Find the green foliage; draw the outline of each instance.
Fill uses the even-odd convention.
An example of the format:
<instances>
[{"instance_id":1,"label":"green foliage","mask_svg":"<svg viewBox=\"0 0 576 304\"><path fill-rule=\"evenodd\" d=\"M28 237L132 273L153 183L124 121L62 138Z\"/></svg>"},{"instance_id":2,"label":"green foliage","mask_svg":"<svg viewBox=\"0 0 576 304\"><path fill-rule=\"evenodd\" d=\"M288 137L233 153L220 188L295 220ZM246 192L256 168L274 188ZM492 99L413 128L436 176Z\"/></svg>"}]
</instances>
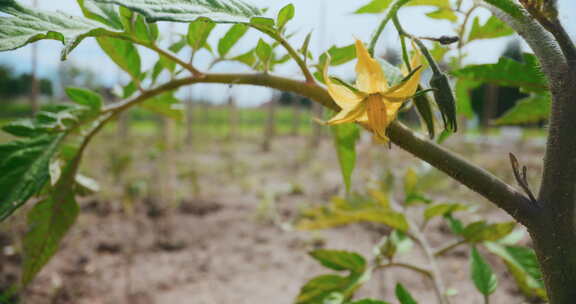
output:
<instances>
[{"instance_id":1,"label":"green foliage","mask_svg":"<svg viewBox=\"0 0 576 304\"><path fill-rule=\"evenodd\" d=\"M550 114L551 105L550 96L534 95L521 100L511 109L494 122L498 125L511 125L518 124L535 123L547 120Z\"/></svg>"},{"instance_id":2,"label":"green foliage","mask_svg":"<svg viewBox=\"0 0 576 304\"><path fill-rule=\"evenodd\" d=\"M424 213L424 219L427 221L435 217L448 215L456 212L461 211L468 210L468 206L460 204L452 203L445 203L443 204L435 204L431 206L427 207Z\"/></svg>"},{"instance_id":3,"label":"green foliage","mask_svg":"<svg viewBox=\"0 0 576 304\"><path fill-rule=\"evenodd\" d=\"M356 58L356 50L354 44L352 44L347 46L341 47L332 46L327 52L330 57L330 65L335 66L341 65L346 63ZM324 60L321 58L321 63Z\"/></svg>"},{"instance_id":4,"label":"green foliage","mask_svg":"<svg viewBox=\"0 0 576 304\"><path fill-rule=\"evenodd\" d=\"M10 16L0 16L0 51L4 51L16 49L39 40L48 39L61 41L65 46L62 52L62 58L65 59L70 52L84 39L88 37L95 37L103 35L112 35L114 34L100 24L84 18L70 15L60 12L45 12L38 10L29 8L19 4L14 0L3 0L0 4L0 11Z\"/></svg>"},{"instance_id":5,"label":"green foliage","mask_svg":"<svg viewBox=\"0 0 576 304\"><path fill-rule=\"evenodd\" d=\"M117 30L123 30L124 26L115 6L111 4L98 3L93 0L77 0L78 3L85 17L99 22Z\"/></svg>"},{"instance_id":6,"label":"green foliage","mask_svg":"<svg viewBox=\"0 0 576 304\"><path fill-rule=\"evenodd\" d=\"M511 35L515 32L507 25L492 15L485 23L481 25L478 17L475 18L468 39L469 42L474 40L485 39L489 39L503 37Z\"/></svg>"},{"instance_id":7,"label":"green foliage","mask_svg":"<svg viewBox=\"0 0 576 304\"><path fill-rule=\"evenodd\" d=\"M548 90L548 83L545 77L540 70L539 65L535 56L530 54L524 54L524 62L519 62L508 58L502 57L497 64L472 65L452 72L452 74L460 79L464 79L484 83L492 83L504 86L517 87L527 92L543 93Z\"/></svg>"},{"instance_id":8,"label":"green foliage","mask_svg":"<svg viewBox=\"0 0 576 304\"><path fill-rule=\"evenodd\" d=\"M119 67L130 75L133 79L138 79L141 73L141 59L138 51L134 44L125 40L107 37L100 37L96 39L102 49Z\"/></svg>"},{"instance_id":9,"label":"green foliage","mask_svg":"<svg viewBox=\"0 0 576 304\"><path fill-rule=\"evenodd\" d=\"M343 124L337 125L331 127L338 156L340 167L347 193L349 193L351 188L351 182L352 174L354 170L356 161L356 143L358 140L360 135L360 131L357 125L353 124Z\"/></svg>"},{"instance_id":10,"label":"green foliage","mask_svg":"<svg viewBox=\"0 0 576 304\"><path fill-rule=\"evenodd\" d=\"M412 0L405 5L408 6L433 6L436 10L432 12L426 14L428 17L436 19L445 19L455 23L458 19L453 10L451 6L450 0Z\"/></svg>"},{"instance_id":11,"label":"green foliage","mask_svg":"<svg viewBox=\"0 0 576 304\"><path fill-rule=\"evenodd\" d=\"M287 23L294 18L295 14L295 8L293 4L288 4L279 11L276 22L279 31L282 31Z\"/></svg>"},{"instance_id":12,"label":"green foliage","mask_svg":"<svg viewBox=\"0 0 576 304\"><path fill-rule=\"evenodd\" d=\"M352 304L388 304L390 303L378 300L368 299L364 299L362 300L356 301L349 303Z\"/></svg>"},{"instance_id":13,"label":"green foliage","mask_svg":"<svg viewBox=\"0 0 576 304\"><path fill-rule=\"evenodd\" d=\"M485 260L475 247L472 247L471 252L470 258L471 278L475 285L478 291L484 295L484 296L488 296L493 293L496 289L498 284L498 280L491 267Z\"/></svg>"},{"instance_id":14,"label":"green foliage","mask_svg":"<svg viewBox=\"0 0 576 304\"><path fill-rule=\"evenodd\" d=\"M271 45L267 43L262 39L260 39L256 47L255 52L255 53L261 64L261 69L266 70L268 70L270 62L274 54L273 53L273 49Z\"/></svg>"},{"instance_id":15,"label":"green foliage","mask_svg":"<svg viewBox=\"0 0 576 304\"><path fill-rule=\"evenodd\" d=\"M500 257L504 262L514 278L523 293L529 296L536 296L545 299L546 297L542 276L536 256L533 250L528 248L516 246L507 246L494 243L486 243L487 250Z\"/></svg>"},{"instance_id":16,"label":"green foliage","mask_svg":"<svg viewBox=\"0 0 576 304\"><path fill-rule=\"evenodd\" d=\"M98 112L102 109L103 103L102 97L98 94L91 91L85 89L75 88L68 88L65 90L68 97L77 104L85 106L89 108L94 112Z\"/></svg>"},{"instance_id":17,"label":"green foliage","mask_svg":"<svg viewBox=\"0 0 576 304\"><path fill-rule=\"evenodd\" d=\"M368 13L375 14L380 13L386 10L390 5L393 1L394 0L372 0L371 2L363 6L357 10L356 9L355 14L363 14Z\"/></svg>"},{"instance_id":18,"label":"green foliage","mask_svg":"<svg viewBox=\"0 0 576 304\"><path fill-rule=\"evenodd\" d=\"M149 22L162 21L191 22L200 17L208 18L216 22L221 22L225 23L232 22L246 22L252 17L260 15L264 12L256 7L239 0L92 0L101 3L112 3L126 7L143 15Z\"/></svg>"},{"instance_id":19,"label":"green foliage","mask_svg":"<svg viewBox=\"0 0 576 304\"><path fill-rule=\"evenodd\" d=\"M325 266L336 271L347 271L350 273L346 276L334 275L324 275L318 276L312 279L302 287L298 296L295 302L297 304L308 304L325 303L333 299L338 299L337 303L341 303L342 300L350 299L355 291L369 278L370 273L366 267L367 263L365 259L360 255L352 252L329 250L319 250L311 252L311 256Z\"/></svg>"},{"instance_id":20,"label":"green foliage","mask_svg":"<svg viewBox=\"0 0 576 304\"><path fill-rule=\"evenodd\" d=\"M522 9L512 0L486 0L484 1L500 9L511 16L517 18L519 18L523 16Z\"/></svg>"},{"instance_id":21,"label":"green foliage","mask_svg":"<svg viewBox=\"0 0 576 304\"><path fill-rule=\"evenodd\" d=\"M188 31L187 39L188 43L195 52L202 48L207 47L207 40L210 34L215 27L215 23L208 19L203 18L199 18L189 24Z\"/></svg>"},{"instance_id":22,"label":"green foliage","mask_svg":"<svg viewBox=\"0 0 576 304\"><path fill-rule=\"evenodd\" d=\"M395 289L395 293L397 298L401 304L417 304L416 300L413 297L406 289L402 284L398 283Z\"/></svg>"},{"instance_id":23,"label":"green foliage","mask_svg":"<svg viewBox=\"0 0 576 304\"><path fill-rule=\"evenodd\" d=\"M471 93L472 90L477 87L480 86L481 82L467 79L461 78L457 80L455 90L457 105L456 103L457 109L457 113L464 116L469 119L474 118L474 112L472 108Z\"/></svg>"},{"instance_id":24,"label":"green foliage","mask_svg":"<svg viewBox=\"0 0 576 304\"><path fill-rule=\"evenodd\" d=\"M79 213L79 207L75 200L74 186L79 162L79 157L71 161L63 175L57 183L54 188L50 190L50 196L37 204L28 214L28 225L30 229L24 238L24 260L22 272L22 284L25 286L29 283L51 258L56 252L60 242L73 225Z\"/></svg>"},{"instance_id":25,"label":"green foliage","mask_svg":"<svg viewBox=\"0 0 576 304\"><path fill-rule=\"evenodd\" d=\"M174 92L168 92L162 94L158 96L145 101L141 105L141 107L148 110L167 117L177 120L183 120L184 114L181 102L174 96Z\"/></svg>"},{"instance_id":26,"label":"green foliage","mask_svg":"<svg viewBox=\"0 0 576 304\"><path fill-rule=\"evenodd\" d=\"M512 222L504 223L488 224L484 221L478 221L470 224L465 227L462 233L463 236L467 241L472 243L488 241L495 241L500 239L506 236L512 232L516 224L517 223Z\"/></svg>"},{"instance_id":27,"label":"green foliage","mask_svg":"<svg viewBox=\"0 0 576 304\"><path fill-rule=\"evenodd\" d=\"M24 140L14 141L6 144L0 145L0 171L2 174L0 177L0 193L4 193L0 198L0 221L4 220L29 200L34 195L38 193L44 186L49 179L49 168L50 162L63 138L63 134L56 134L54 135L43 135Z\"/></svg>"},{"instance_id":28,"label":"green foliage","mask_svg":"<svg viewBox=\"0 0 576 304\"><path fill-rule=\"evenodd\" d=\"M234 24L219 41L218 48L218 52L220 57L224 58L235 44L244 36L248 29L247 25L241 24Z\"/></svg>"},{"instance_id":29,"label":"green foliage","mask_svg":"<svg viewBox=\"0 0 576 304\"><path fill-rule=\"evenodd\" d=\"M404 215L391 209L387 201L380 199L386 195L376 190L370 191L370 196L366 197L356 195L347 200L339 198L334 198L330 205L307 209L302 214L303 218L298 222L297 227L303 230L310 230L325 229L360 222L369 222L381 224L403 231L407 231L409 227L408 223Z\"/></svg>"}]
</instances>

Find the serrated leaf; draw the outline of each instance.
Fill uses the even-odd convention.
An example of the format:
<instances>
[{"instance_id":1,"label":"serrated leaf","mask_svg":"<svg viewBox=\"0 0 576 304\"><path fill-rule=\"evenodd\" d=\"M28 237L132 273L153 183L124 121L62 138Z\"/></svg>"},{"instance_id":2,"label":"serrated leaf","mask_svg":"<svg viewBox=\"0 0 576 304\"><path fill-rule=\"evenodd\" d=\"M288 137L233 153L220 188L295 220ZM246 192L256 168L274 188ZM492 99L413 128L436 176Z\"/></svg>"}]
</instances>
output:
<instances>
[{"instance_id":1,"label":"serrated leaf","mask_svg":"<svg viewBox=\"0 0 576 304\"><path fill-rule=\"evenodd\" d=\"M390 5L393 1L394 0L372 0L371 2L363 6L354 12L356 14L376 14L384 12Z\"/></svg>"},{"instance_id":2,"label":"serrated leaf","mask_svg":"<svg viewBox=\"0 0 576 304\"><path fill-rule=\"evenodd\" d=\"M531 123L535 123L549 119L551 107L551 101L549 96L535 95L536 96L531 96L518 101L514 107L506 112L494 122L498 125L510 125Z\"/></svg>"},{"instance_id":3,"label":"serrated leaf","mask_svg":"<svg viewBox=\"0 0 576 304\"><path fill-rule=\"evenodd\" d=\"M134 44L128 41L120 39L107 37L99 37L97 40L100 46L113 62L117 64L120 68L126 72L134 79L139 79L141 72L141 61L139 53Z\"/></svg>"},{"instance_id":4,"label":"serrated leaf","mask_svg":"<svg viewBox=\"0 0 576 304\"><path fill-rule=\"evenodd\" d=\"M103 106L103 102L102 97L98 94L89 90L77 88L67 88L65 91L68 97L74 102L80 105L86 106L95 112L99 112Z\"/></svg>"},{"instance_id":5,"label":"serrated leaf","mask_svg":"<svg viewBox=\"0 0 576 304\"><path fill-rule=\"evenodd\" d=\"M234 24L219 41L218 46L218 52L221 58L225 57L233 46L244 36L248 29L247 25L241 24Z\"/></svg>"},{"instance_id":6,"label":"serrated leaf","mask_svg":"<svg viewBox=\"0 0 576 304\"><path fill-rule=\"evenodd\" d=\"M356 142L358 141L360 133L358 126L354 124L341 124L339 125L335 125L331 127L337 154L338 156L341 172L346 189L346 192L349 193L351 188L351 183L352 174L354 170L356 162Z\"/></svg>"},{"instance_id":7,"label":"serrated leaf","mask_svg":"<svg viewBox=\"0 0 576 304\"><path fill-rule=\"evenodd\" d=\"M114 5L108 4L98 3L92 0L76 0L81 8L84 15L87 18L97 21L117 30L124 30L124 27L117 9Z\"/></svg>"},{"instance_id":8,"label":"serrated leaf","mask_svg":"<svg viewBox=\"0 0 576 304\"><path fill-rule=\"evenodd\" d=\"M496 289L498 284L498 280L491 267L485 260L474 246L471 250L470 261L470 268L471 278L479 292L486 296L488 296L493 293Z\"/></svg>"},{"instance_id":9,"label":"serrated leaf","mask_svg":"<svg viewBox=\"0 0 576 304\"><path fill-rule=\"evenodd\" d=\"M241 0L92 0L101 3L112 3L123 6L139 13L146 17L149 22L162 21L191 22L200 17L208 18L216 22L221 22L225 23L232 22L248 22L250 18L263 14L262 10Z\"/></svg>"},{"instance_id":10,"label":"serrated leaf","mask_svg":"<svg viewBox=\"0 0 576 304\"><path fill-rule=\"evenodd\" d=\"M192 49L196 51L206 46L207 39L215 26L214 22L208 19L204 18L200 18L189 24L187 39L188 37L188 43L192 48Z\"/></svg>"},{"instance_id":11,"label":"serrated leaf","mask_svg":"<svg viewBox=\"0 0 576 304\"><path fill-rule=\"evenodd\" d=\"M349 271L357 273L361 273L365 271L367 266L366 260L362 256L358 254L353 252L334 250L329 250L321 249L310 252L310 255L324 266L333 270L340 271Z\"/></svg>"},{"instance_id":12,"label":"serrated leaf","mask_svg":"<svg viewBox=\"0 0 576 304\"><path fill-rule=\"evenodd\" d=\"M505 263L508 269L511 273L520 289L526 296L537 296L545 300L546 296L543 280L537 258L533 250L525 247L515 246L504 246L494 243L489 242L484 244L490 252L500 257Z\"/></svg>"},{"instance_id":13,"label":"serrated leaf","mask_svg":"<svg viewBox=\"0 0 576 304\"><path fill-rule=\"evenodd\" d=\"M60 143L64 137L63 133L56 135L45 135L30 139L19 141L15 141L0 145L0 181L0 192L2 195L0 198L0 221L4 220L29 200L34 195L42 189L49 179L49 166L52 158L56 152Z\"/></svg>"},{"instance_id":14,"label":"serrated leaf","mask_svg":"<svg viewBox=\"0 0 576 304\"><path fill-rule=\"evenodd\" d=\"M447 204L439 204L431 206L426 209L424 213L424 217L427 221L435 217L442 216L453 213L459 211L467 210L468 208L467 206L460 204L449 204L445 203Z\"/></svg>"},{"instance_id":15,"label":"serrated leaf","mask_svg":"<svg viewBox=\"0 0 576 304\"><path fill-rule=\"evenodd\" d=\"M276 23L279 30L282 30L288 22L294 18L295 14L295 8L293 4L288 4L281 9L278 14Z\"/></svg>"},{"instance_id":16,"label":"serrated leaf","mask_svg":"<svg viewBox=\"0 0 576 304\"><path fill-rule=\"evenodd\" d=\"M505 12L515 18L519 18L523 16L522 10L516 3L511 0L486 0L484 1L490 4L491 4Z\"/></svg>"},{"instance_id":17,"label":"serrated leaf","mask_svg":"<svg viewBox=\"0 0 576 304\"><path fill-rule=\"evenodd\" d=\"M497 18L492 15L485 23L481 25L478 17L475 18L468 39L469 42L474 40L485 39L489 39L503 37L514 34L514 31L506 24Z\"/></svg>"},{"instance_id":18,"label":"serrated leaf","mask_svg":"<svg viewBox=\"0 0 576 304\"><path fill-rule=\"evenodd\" d=\"M462 234L466 241L474 243L478 242L489 241L495 241L502 238L511 233L516 225L516 223L512 222L492 224L488 224L484 221L477 221L466 226L463 231Z\"/></svg>"},{"instance_id":19,"label":"serrated leaf","mask_svg":"<svg viewBox=\"0 0 576 304\"><path fill-rule=\"evenodd\" d=\"M503 57L495 64L472 65L452 72L453 75L461 79L465 79L485 83L494 83L502 86L517 87L529 92L545 92L549 89L547 80L541 71L534 55L524 54L524 62L519 62L509 58Z\"/></svg>"},{"instance_id":20,"label":"serrated leaf","mask_svg":"<svg viewBox=\"0 0 576 304\"><path fill-rule=\"evenodd\" d=\"M401 304L418 304L412 296L406 289L402 284L398 283L395 289L395 293L397 298Z\"/></svg>"},{"instance_id":21,"label":"serrated leaf","mask_svg":"<svg viewBox=\"0 0 576 304\"><path fill-rule=\"evenodd\" d=\"M9 16L0 16L0 51L6 51L16 49L37 41L47 39L61 41L65 46L61 56L64 60L70 52L84 39L88 37L96 37L104 35L114 35L111 28L107 28L102 24L82 17L74 16L61 12L51 12L34 9L19 4L14 0L0 0L0 12L4 13Z\"/></svg>"}]
</instances>

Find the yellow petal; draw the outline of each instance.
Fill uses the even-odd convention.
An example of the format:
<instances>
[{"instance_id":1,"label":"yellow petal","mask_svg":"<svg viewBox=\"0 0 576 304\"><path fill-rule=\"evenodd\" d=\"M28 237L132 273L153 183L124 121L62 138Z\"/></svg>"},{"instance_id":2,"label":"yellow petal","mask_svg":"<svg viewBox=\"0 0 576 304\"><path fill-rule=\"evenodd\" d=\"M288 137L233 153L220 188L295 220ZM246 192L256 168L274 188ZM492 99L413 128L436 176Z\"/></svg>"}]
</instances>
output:
<instances>
[{"instance_id":1,"label":"yellow petal","mask_svg":"<svg viewBox=\"0 0 576 304\"><path fill-rule=\"evenodd\" d=\"M326 122L326 124L331 125L352 122L356 121L358 118L365 114L366 110L366 103L362 102L355 107L351 109L345 110L344 109L331 119L330 120Z\"/></svg>"},{"instance_id":2,"label":"yellow petal","mask_svg":"<svg viewBox=\"0 0 576 304\"><path fill-rule=\"evenodd\" d=\"M415 93L420 83L421 74L423 69L419 68L408 80L404 82L399 85L392 88L383 94L384 98L385 98L391 102L402 102L406 100L411 98ZM421 56L420 52L416 51L416 53L413 57L411 61L411 65L413 69L416 68L421 67ZM408 73L405 74L408 75Z\"/></svg>"},{"instance_id":3,"label":"yellow petal","mask_svg":"<svg viewBox=\"0 0 576 304\"><path fill-rule=\"evenodd\" d=\"M359 90L369 94L381 92L385 92L388 88L387 80L379 63L371 57L368 51L361 40L356 40L356 51L358 60L356 66L357 80L356 84Z\"/></svg>"},{"instance_id":4,"label":"yellow petal","mask_svg":"<svg viewBox=\"0 0 576 304\"><path fill-rule=\"evenodd\" d=\"M381 95L377 94L372 94L367 99L367 107L368 123L373 132L375 137L383 140L387 140L387 137L385 133L387 127L389 123L387 106L383 99Z\"/></svg>"},{"instance_id":5,"label":"yellow petal","mask_svg":"<svg viewBox=\"0 0 576 304\"><path fill-rule=\"evenodd\" d=\"M363 100L364 96L355 92L344 86L338 85L333 83L330 78L328 74L328 68L330 60L328 58L324 67L323 71L323 75L327 88L330 95L335 102L341 109L345 110L349 110L353 108Z\"/></svg>"}]
</instances>

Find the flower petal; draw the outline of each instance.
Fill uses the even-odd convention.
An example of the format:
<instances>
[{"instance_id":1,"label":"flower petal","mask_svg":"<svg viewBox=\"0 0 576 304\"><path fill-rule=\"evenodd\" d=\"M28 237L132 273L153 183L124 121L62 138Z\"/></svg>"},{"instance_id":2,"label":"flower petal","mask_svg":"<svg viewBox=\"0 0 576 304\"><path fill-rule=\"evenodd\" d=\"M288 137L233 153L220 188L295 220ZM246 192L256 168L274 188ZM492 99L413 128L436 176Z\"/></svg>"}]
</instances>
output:
<instances>
[{"instance_id":1,"label":"flower petal","mask_svg":"<svg viewBox=\"0 0 576 304\"><path fill-rule=\"evenodd\" d=\"M411 66L414 70L415 67L419 69L413 73L410 78L397 86L393 87L383 94L385 98L391 102L402 102L406 100L411 98L415 93L420 83L421 74L423 69L421 67L421 54L418 50L411 60ZM409 73L404 74L409 76Z\"/></svg>"},{"instance_id":2,"label":"flower petal","mask_svg":"<svg viewBox=\"0 0 576 304\"><path fill-rule=\"evenodd\" d=\"M384 101L381 95L377 94L373 94L368 97L366 101L367 105L368 123L374 134L376 138L383 140L387 140L386 131L387 126L390 122L388 119L388 112L387 105Z\"/></svg>"},{"instance_id":3,"label":"flower petal","mask_svg":"<svg viewBox=\"0 0 576 304\"><path fill-rule=\"evenodd\" d=\"M356 84L358 89L369 94L373 93L384 92L388 89L388 86L386 78L380 65L376 60L371 57L368 51L361 40L356 40L356 50L358 61L356 67L357 79Z\"/></svg>"},{"instance_id":4,"label":"flower petal","mask_svg":"<svg viewBox=\"0 0 576 304\"><path fill-rule=\"evenodd\" d=\"M351 109L345 110L344 109L331 119L330 120L326 122L326 124L331 125L339 124L344 123L353 122L366 113L366 104L365 102L361 102L355 107Z\"/></svg>"},{"instance_id":5,"label":"flower petal","mask_svg":"<svg viewBox=\"0 0 576 304\"><path fill-rule=\"evenodd\" d=\"M328 58L324 67L323 71L323 75L327 89L330 95L337 105L344 110L353 108L364 99L364 96L355 92L344 86L339 85L332 82L328 74L328 68L330 60Z\"/></svg>"}]
</instances>

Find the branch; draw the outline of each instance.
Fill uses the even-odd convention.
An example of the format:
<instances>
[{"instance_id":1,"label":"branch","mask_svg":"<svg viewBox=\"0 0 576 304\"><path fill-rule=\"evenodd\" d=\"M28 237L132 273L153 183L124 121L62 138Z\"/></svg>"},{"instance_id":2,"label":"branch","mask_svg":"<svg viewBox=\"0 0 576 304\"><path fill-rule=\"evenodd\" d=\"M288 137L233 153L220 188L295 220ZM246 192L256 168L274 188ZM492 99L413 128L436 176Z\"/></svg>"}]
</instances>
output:
<instances>
[{"instance_id":1,"label":"branch","mask_svg":"<svg viewBox=\"0 0 576 304\"><path fill-rule=\"evenodd\" d=\"M537 216L538 210L530 204L530 200L524 195L505 183L494 175L476 166L465 159L434 143L417 135L401 123L397 121L390 125L388 130L391 141L400 147L430 164L484 197L499 207L503 209L522 224L528 227L532 224L533 219ZM266 74L206 74L201 77L191 77L174 80L153 90L145 91L142 95L124 102L111 105L105 109L105 112L121 111L164 92L177 89L183 86L199 83L212 83L241 84L262 86L295 93L309 98L334 111L340 110L324 88L317 86L310 86L304 82Z\"/></svg>"},{"instance_id":2,"label":"branch","mask_svg":"<svg viewBox=\"0 0 576 304\"><path fill-rule=\"evenodd\" d=\"M523 16L517 19L507 14L498 8L483 2L481 5L489 9L493 15L507 24L519 34L528 44L540 60L544 73L548 76L553 83L562 79L563 75L562 67L567 66L566 58L564 57L559 45L554 39L553 35L549 32L541 25L536 21L525 11Z\"/></svg>"}]
</instances>

